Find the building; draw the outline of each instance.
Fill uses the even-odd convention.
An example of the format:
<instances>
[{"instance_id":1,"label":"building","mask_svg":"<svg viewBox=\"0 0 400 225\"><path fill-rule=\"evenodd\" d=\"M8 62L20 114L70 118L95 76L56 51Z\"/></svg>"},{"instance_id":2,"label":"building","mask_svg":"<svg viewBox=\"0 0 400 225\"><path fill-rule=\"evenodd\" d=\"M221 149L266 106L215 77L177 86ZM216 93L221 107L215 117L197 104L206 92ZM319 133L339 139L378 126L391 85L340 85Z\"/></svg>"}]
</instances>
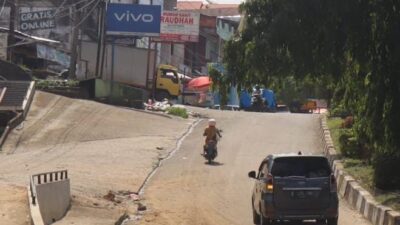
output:
<instances>
[{"instance_id":1,"label":"building","mask_svg":"<svg viewBox=\"0 0 400 225\"><path fill-rule=\"evenodd\" d=\"M92 4L80 1L80 4L73 4L63 0L20 0L15 3L15 18L13 22L15 30L12 34L15 39L10 46L9 35L12 3L5 4L5 7L0 17L0 48L4 46L0 52L0 58L5 59L7 54L7 48L12 62L24 66L30 69L38 76L56 75L69 67L70 63L70 55L73 37L74 26L71 21L73 17L73 9L75 5L82 15L89 14L92 16L86 17L82 17L79 25L83 28L79 36L84 37L95 38L97 35L97 28L95 19L97 15L97 6L93 1Z\"/></svg>"},{"instance_id":2,"label":"building","mask_svg":"<svg viewBox=\"0 0 400 225\"><path fill-rule=\"evenodd\" d=\"M207 4L201 1L178 1L177 7L179 11L185 11L198 12L201 14L200 19L200 33L199 42L195 43L185 43L184 58L184 66L190 75L207 75L208 71L207 64L211 62L222 62L223 56L223 46L225 41L229 40L236 31L240 19L238 5L236 4Z\"/></svg>"}]
</instances>

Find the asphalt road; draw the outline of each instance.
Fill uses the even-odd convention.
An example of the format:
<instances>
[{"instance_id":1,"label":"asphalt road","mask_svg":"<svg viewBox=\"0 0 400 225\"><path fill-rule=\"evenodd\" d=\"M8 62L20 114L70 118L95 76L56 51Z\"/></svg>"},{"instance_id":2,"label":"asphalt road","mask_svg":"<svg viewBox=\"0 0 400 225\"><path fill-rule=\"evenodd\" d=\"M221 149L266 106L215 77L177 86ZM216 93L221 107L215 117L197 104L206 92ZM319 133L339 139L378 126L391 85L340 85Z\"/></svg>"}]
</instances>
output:
<instances>
[{"instance_id":1,"label":"asphalt road","mask_svg":"<svg viewBox=\"0 0 400 225\"><path fill-rule=\"evenodd\" d=\"M207 165L201 155L203 140L202 133L207 121L203 121L183 143L180 150L172 157L164 162L157 172L152 178L145 189L144 196L148 209L139 223L157 225L252 225L251 204L251 193L254 181L247 177L248 170L256 170L262 159L271 153L287 153L301 150L306 154L320 154L322 150L318 132L318 116L314 115L279 113L273 114L262 114L239 112L231 112L209 111L205 110L201 113L206 113L217 119L219 127L223 129L223 137L219 144L219 154L215 165ZM358 214L349 208L345 202L341 201L340 206L339 225L365 225L370 224Z\"/></svg>"}]
</instances>

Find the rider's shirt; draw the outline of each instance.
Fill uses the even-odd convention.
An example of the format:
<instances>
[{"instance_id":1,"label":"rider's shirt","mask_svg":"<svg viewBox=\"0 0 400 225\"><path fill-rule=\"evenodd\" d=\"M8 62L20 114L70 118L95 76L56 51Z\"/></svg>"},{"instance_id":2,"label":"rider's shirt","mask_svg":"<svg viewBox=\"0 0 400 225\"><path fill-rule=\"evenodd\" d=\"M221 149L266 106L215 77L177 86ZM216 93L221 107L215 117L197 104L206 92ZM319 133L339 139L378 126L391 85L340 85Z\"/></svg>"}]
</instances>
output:
<instances>
[{"instance_id":1,"label":"rider's shirt","mask_svg":"<svg viewBox=\"0 0 400 225\"><path fill-rule=\"evenodd\" d=\"M219 133L218 129L214 126L210 126L208 127L204 130L204 134L202 135L206 136L206 143L210 140L216 140L217 136L218 132Z\"/></svg>"}]
</instances>

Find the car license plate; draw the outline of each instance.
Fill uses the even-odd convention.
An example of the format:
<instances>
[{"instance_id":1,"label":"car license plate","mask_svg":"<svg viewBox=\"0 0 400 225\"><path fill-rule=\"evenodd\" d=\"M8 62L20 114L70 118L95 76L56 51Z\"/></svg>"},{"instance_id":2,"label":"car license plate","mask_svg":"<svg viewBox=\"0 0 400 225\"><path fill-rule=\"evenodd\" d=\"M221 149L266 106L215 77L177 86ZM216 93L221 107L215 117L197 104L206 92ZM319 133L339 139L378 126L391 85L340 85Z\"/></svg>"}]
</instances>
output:
<instances>
[{"instance_id":1,"label":"car license plate","mask_svg":"<svg viewBox=\"0 0 400 225\"><path fill-rule=\"evenodd\" d=\"M291 197L295 199L302 199L313 198L318 197L318 191L313 191L304 190L300 191L292 191L291 193Z\"/></svg>"}]
</instances>

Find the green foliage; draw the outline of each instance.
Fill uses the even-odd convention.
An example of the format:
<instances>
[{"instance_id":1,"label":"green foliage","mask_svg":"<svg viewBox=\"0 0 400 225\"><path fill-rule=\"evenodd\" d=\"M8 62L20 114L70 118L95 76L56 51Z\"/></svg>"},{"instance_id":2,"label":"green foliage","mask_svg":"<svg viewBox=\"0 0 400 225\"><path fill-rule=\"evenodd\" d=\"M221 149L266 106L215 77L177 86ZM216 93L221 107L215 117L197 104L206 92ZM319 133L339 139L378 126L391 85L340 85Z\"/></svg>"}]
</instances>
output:
<instances>
[{"instance_id":1,"label":"green foliage","mask_svg":"<svg viewBox=\"0 0 400 225\"><path fill-rule=\"evenodd\" d=\"M345 118L346 117L350 115L351 114L347 108L347 107L344 106L344 104L338 104L340 105L335 105L335 106L331 108L330 115L330 116L335 117Z\"/></svg>"},{"instance_id":2,"label":"green foliage","mask_svg":"<svg viewBox=\"0 0 400 225\"><path fill-rule=\"evenodd\" d=\"M355 139L354 132L350 129L342 129L340 132L338 140L341 151L341 154L346 157L357 158L361 158L362 154L361 153L361 149L356 138Z\"/></svg>"},{"instance_id":3,"label":"green foliage","mask_svg":"<svg viewBox=\"0 0 400 225\"><path fill-rule=\"evenodd\" d=\"M338 140L342 129L341 128L342 118L332 117L327 119L327 124L329 128L333 142L334 145L337 151L341 153L341 149L339 144L339 140Z\"/></svg>"},{"instance_id":4,"label":"green foliage","mask_svg":"<svg viewBox=\"0 0 400 225\"><path fill-rule=\"evenodd\" d=\"M221 73L216 69L212 67L210 67L209 70L209 74L213 82L213 91L219 90L218 91L221 97L220 104L222 106L223 106L227 105L228 101L228 96L229 90L233 81L226 75Z\"/></svg>"},{"instance_id":5,"label":"green foliage","mask_svg":"<svg viewBox=\"0 0 400 225\"><path fill-rule=\"evenodd\" d=\"M186 108L174 107L170 107L167 111L167 113L172 115L181 117L187 119L189 116L187 111Z\"/></svg>"},{"instance_id":6,"label":"green foliage","mask_svg":"<svg viewBox=\"0 0 400 225\"><path fill-rule=\"evenodd\" d=\"M68 88L79 87L79 81L75 80L51 80L35 79L36 83L36 87L39 89L44 89L61 88Z\"/></svg>"},{"instance_id":7,"label":"green foliage","mask_svg":"<svg viewBox=\"0 0 400 225\"><path fill-rule=\"evenodd\" d=\"M308 80L320 81L319 85L331 92L326 94L332 101L334 115L343 116L348 113L358 118L354 127L354 135L362 149L368 149L376 172L374 176L377 185L382 188L400 187L400 175L389 180L378 177L386 172L384 160L400 159L400 62L400 31L400 1L362 0L358 1L286 0L279 1L267 0L252 0L241 5L241 10L246 13L246 26L237 38L227 43L225 50L225 58L229 72L232 76L228 82L235 82L240 86L247 87L257 83L268 84L275 80L283 80L288 77L304 82L303 90L309 89ZM354 144L352 139L347 139L350 145Z\"/></svg>"}]
</instances>

